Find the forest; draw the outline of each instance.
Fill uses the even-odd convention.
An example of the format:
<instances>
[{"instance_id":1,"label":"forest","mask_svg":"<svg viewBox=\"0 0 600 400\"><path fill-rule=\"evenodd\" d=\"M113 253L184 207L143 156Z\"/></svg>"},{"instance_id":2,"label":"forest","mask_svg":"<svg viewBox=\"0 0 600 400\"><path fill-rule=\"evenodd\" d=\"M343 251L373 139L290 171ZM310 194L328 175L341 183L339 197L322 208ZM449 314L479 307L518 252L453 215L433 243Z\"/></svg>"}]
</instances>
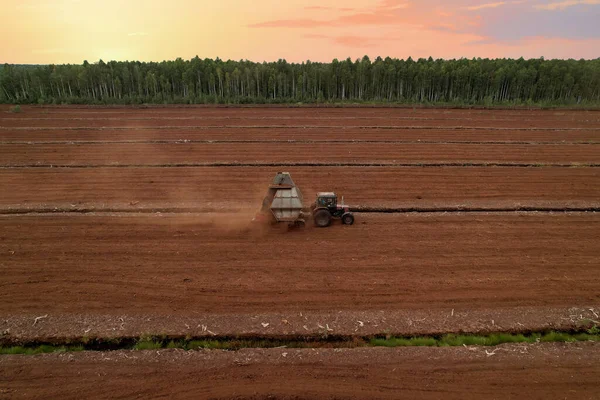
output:
<instances>
[{"instance_id":1,"label":"forest","mask_svg":"<svg viewBox=\"0 0 600 400\"><path fill-rule=\"evenodd\" d=\"M407 59L377 58L373 61L367 56L353 61L349 58L342 61L335 59L330 63L309 62L291 63L281 60L276 62L226 61L219 59L203 59L196 57L188 61L181 59L159 62L118 61L60 65L0 65L0 103L18 104L208 104L297 103L374 103L480 105L600 105L600 58L592 60L498 59Z\"/></svg>"}]
</instances>

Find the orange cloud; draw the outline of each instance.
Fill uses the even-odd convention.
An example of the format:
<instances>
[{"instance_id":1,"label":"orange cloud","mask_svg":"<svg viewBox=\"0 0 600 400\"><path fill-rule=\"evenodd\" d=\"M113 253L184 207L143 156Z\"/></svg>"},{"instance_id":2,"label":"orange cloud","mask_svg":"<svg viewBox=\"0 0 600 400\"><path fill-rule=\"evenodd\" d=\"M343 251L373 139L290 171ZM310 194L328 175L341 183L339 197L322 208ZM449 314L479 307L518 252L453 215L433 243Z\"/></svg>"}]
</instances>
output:
<instances>
[{"instance_id":1,"label":"orange cloud","mask_svg":"<svg viewBox=\"0 0 600 400\"><path fill-rule=\"evenodd\" d=\"M383 0L378 4L378 8L393 9L401 8L405 8L409 6L411 4L407 1L403 0Z\"/></svg>"}]
</instances>

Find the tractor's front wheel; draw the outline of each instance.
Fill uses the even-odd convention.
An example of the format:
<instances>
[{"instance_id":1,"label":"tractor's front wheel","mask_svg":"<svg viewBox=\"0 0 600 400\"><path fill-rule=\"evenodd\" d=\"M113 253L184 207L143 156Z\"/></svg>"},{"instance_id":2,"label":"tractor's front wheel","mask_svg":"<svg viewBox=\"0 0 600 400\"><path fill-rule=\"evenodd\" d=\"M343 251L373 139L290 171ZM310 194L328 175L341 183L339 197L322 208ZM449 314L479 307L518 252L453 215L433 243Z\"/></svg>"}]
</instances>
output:
<instances>
[{"instance_id":1,"label":"tractor's front wheel","mask_svg":"<svg viewBox=\"0 0 600 400\"><path fill-rule=\"evenodd\" d=\"M331 223L331 215L329 211L324 209L321 209L316 212L314 216L314 221L316 226L319 227L326 227L330 225Z\"/></svg>"},{"instance_id":2,"label":"tractor's front wheel","mask_svg":"<svg viewBox=\"0 0 600 400\"><path fill-rule=\"evenodd\" d=\"M351 225L354 223L354 219L353 214L349 213L347 213L342 216L342 223L346 225Z\"/></svg>"}]
</instances>

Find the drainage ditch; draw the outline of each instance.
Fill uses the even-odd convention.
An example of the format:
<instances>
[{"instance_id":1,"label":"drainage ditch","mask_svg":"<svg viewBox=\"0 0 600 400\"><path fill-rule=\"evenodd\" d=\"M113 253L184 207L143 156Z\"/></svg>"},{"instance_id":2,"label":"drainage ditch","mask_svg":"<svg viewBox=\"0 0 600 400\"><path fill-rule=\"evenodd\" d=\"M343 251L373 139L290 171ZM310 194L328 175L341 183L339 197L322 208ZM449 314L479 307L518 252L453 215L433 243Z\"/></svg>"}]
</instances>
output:
<instances>
[{"instance_id":1,"label":"drainage ditch","mask_svg":"<svg viewBox=\"0 0 600 400\"><path fill-rule=\"evenodd\" d=\"M296 162L288 163L284 162L262 163L217 163L179 163L157 164L50 164L46 163L24 164L10 164L0 165L0 169L52 168L63 169L120 168L227 168L225 167L237 168L248 167L248 168L271 167L277 168L282 167L350 167L423 168L464 167L479 168L499 167L504 168L596 168L600 167L600 163L532 163L476 162L445 162L423 163L418 162L400 163L335 163L313 162Z\"/></svg>"}]
</instances>

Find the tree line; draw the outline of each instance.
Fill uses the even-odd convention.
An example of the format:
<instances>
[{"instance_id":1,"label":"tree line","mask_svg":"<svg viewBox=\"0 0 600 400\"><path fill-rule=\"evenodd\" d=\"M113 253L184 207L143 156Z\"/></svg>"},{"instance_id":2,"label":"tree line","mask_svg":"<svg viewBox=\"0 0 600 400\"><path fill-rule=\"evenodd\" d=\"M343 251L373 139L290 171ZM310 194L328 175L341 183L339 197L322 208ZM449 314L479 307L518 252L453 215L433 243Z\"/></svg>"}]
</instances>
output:
<instances>
[{"instance_id":1,"label":"tree line","mask_svg":"<svg viewBox=\"0 0 600 400\"><path fill-rule=\"evenodd\" d=\"M330 63L307 62L291 63L281 60L276 62L226 61L219 59L201 59L197 56L189 61L181 59L160 62L118 61L90 63L84 61L82 65L0 65L0 102L15 104L180 104L231 103L236 104L259 103L296 103L347 102L452 104L473 105L518 104L547 105L600 104L600 60L490 59L461 59L453 60L376 58L373 62L366 55L361 59L334 60Z\"/></svg>"}]
</instances>

